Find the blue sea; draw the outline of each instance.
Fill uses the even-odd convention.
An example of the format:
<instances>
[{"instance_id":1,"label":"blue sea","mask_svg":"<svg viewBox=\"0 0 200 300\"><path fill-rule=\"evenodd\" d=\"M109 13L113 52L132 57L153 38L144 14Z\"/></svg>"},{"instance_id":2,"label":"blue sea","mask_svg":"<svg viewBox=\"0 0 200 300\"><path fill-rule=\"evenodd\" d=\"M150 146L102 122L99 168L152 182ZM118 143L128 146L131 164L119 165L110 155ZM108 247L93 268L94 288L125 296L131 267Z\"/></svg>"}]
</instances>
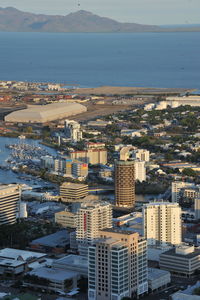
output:
<instances>
[{"instance_id":1,"label":"blue sea","mask_svg":"<svg viewBox=\"0 0 200 300\"><path fill-rule=\"evenodd\" d=\"M83 87L93 87L105 85L122 86L168 87L196 88L200 90L200 32L188 33L119 33L113 34L75 33L71 34L59 33L16 33L0 32L0 80L34 81L37 82L59 82L71 85L77 84Z\"/></svg>"}]
</instances>

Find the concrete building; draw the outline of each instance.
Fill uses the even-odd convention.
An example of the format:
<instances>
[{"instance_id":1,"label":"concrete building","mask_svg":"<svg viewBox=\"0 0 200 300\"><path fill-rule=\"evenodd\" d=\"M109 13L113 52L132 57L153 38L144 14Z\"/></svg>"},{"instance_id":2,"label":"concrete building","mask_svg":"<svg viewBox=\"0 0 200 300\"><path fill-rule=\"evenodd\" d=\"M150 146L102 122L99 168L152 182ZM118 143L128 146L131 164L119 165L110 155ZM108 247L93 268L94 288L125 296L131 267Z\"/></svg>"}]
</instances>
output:
<instances>
[{"instance_id":1,"label":"concrete building","mask_svg":"<svg viewBox=\"0 0 200 300\"><path fill-rule=\"evenodd\" d=\"M198 220L200 219L200 198L196 198L195 201L194 205L195 204L194 206L195 214L195 219Z\"/></svg>"},{"instance_id":2,"label":"concrete building","mask_svg":"<svg viewBox=\"0 0 200 300\"><path fill-rule=\"evenodd\" d=\"M64 229L63 230L57 231L57 232L34 240L30 243L30 247L32 250L39 251L47 253L54 253L59 254L64 253L66 252L66 248L69 248L70 242L70 236L68 231Z\"/></svg>"},{"instance_id":3,"label":"concrete building","mask_svg":"<svg viewBox=\"0 0 200 300\"><path fill-rule=\"evenodd\" d=\"M143 236L146 238L149 245L162 245L164 246L168 244L171 245L179 245L182 241L182 237L181 214L181 209L177 203L163 202L154 202L147 204L143 205Z\"/></svg>"},{"instance_id":4,"label":"concrete building","mask_svg":"<svg viewBox=\"0 0 200 300\"><path fill-rule=\"evenodd\" d=\"M20 210L21 190L19 185L14 184L11 184L7 185L0 185L0 225L10 224L14 224L16 221L18 215L19 217Z\"/></svg>"},{"instance_id":5,"label":"concrete building","mask_svg":"<svg viewBox=\"0 0 200 300\"><path fill-rule=\"evenodd\" d=\"M65 292L69 292L70 290L77 289L77 281L79 277L79 275L77 272L67 271L63 269L51 267L52 268L46 267L42 267L31 271L24 276L23 283L24 286L38 288L46 290L44 291ZM32 278L35 279L35 280L32 280ZM38 280L36 281L35 277Z\"/></svg>"},{"instance_id":6,"label":"concrete building","mask_svg":"<svg viewBox=\"0 0 200 300\"><path fill-rule=\"evenodd\" d=\"M52 103L54 104L42 105L31 105L26 109L19 110L11 113L6 116L5 119L6 122L21 123L43 123L52 121L65 118L74 115L82 113L87 111L86 107L80 104L74 103Z\"/></svg>"},{"instance_id":7,"label":"concrete building","mask_svg":"<svg viewBox=\"0 0 200 300\"><path fill-rule=\"evenodd\" d=\"M142 149L136 149L132 151L132 157L136 159L139 159L141 161L149 162L150 156L150 154L148 150Z\"/></svg>"},{"instance_id":8,"label":"concrete building","mask_svg":"<svg viewBox=\"0 0 200 300\"><path fill-rule=\"evenodd\" d=\"M60 196L62 201L65 202L82 202L83 198L87 196L88 194L88 185L75 183L65 182L60 187Z\"/></svg>"},{"instance_id":9,"label":"concrete building","mask_svg":"<svg viewBox=\"0 0 200 300\"><path fill-rule=\"evenodd\" d=\"M181 244L183 245L180 245L175 248L165 252L160 255L160 268L168 271L176 275L182 276L185 277L191 277L194 273L196 270L200 270L200 249L195 249L194 246L190 246L185 244Z\"/></svg>"},{"instance_id":10,"label":"concrete building","mask_svg":"<svg viewBox=\"0 0 200 300\"><path fill-rule=\"evenodd\" d=\"M115 201L117 206L122 207L134 207L135 203L135 167L134 169L135 162L133 161L117 161L115 164Z\"/></svg>"},{"instance_id":11,"label":"concrete building","mask_svg":"<svg viewBox=\"0 0 200 300\"><path fill-rule=\"evenodd\" d=\"M88 300L107 300L114 299L119 300L125 297L138 296L148 292L147 271L147 265L146 242L145 240L140 238L138 233L132 233L118 229L107 229L101 231L101 238L94 245L89 247L89 259L88 280L89 284L88 291Z\"/></svg>"},{"instance_id":12,"label":"concrete building","mask_svg":"<svg viewBox=\"0 0 200 300\"><path fill-rule=\"evenodd\" d=\"M70 152L70 158L73 159L81 161L86 163L95 164L106 164L107 162L107 151L105 148L95 149L97 148L94 148L90 149L82 150L78 151L74 151Z\"/></svg>"},{"instance_id":13,"label":"concrete building","mask_svg":"<svg viewBox=\"0 0 200 300\"><path fill-rule=\"evenodd\" d=\"M50 156L45 156L41 158L41 164L43 168L48 169L49 172L60 175L66 177L70 177L81 180L81 179L85 179L88 175L88 164L83 162L71 159L72 158L64 157L54 158Z\"/></svg>"},{"instance_id":14,"label":"concrete building","mask_svg":"<svg viewBox=\"0 0 200 300\"><path fill-rule=\"evenodd\" d=\"M167 286L171 281L171 276L170 272L167 271L154 268L148 268L148 286L150 291L152 292L159 289Z\"/></svg>"},{"instance_id":15,"label":"concrete building","mask_svg":"<svg viewBox=\"0 0 200 300\"><path fill-rule=\"evenodd\" d=\"M180 181L175 181L173 182L172 183L172 202L176 202L178 203L181 197L181 190L184 188L190 188L196 186L192 183L191 183Z\"/></svg>"},{"instance_id":16,"label":"concrete building","mask_svg":"<svg viewBox=\"0 0 200 300\"><path fill-rule=\"evenodd\" d=\"M65 133L66 137L71 139L72 142L77 142L81 140L82 140L82 132L80 128L80 124L78 122L71 120L65 120Z\"/></svg>"},{"instance_id":17,"label":"concrete building","mask_svg":"<svg viewBox=\"0 0 200 300\"><path fill-rule=\"evenodd\" d=\"M145 161L141 161L137 160L135 162L134 168L135 166L135 180L137 180L141 182L146 181L146 172Z\"/></svg>"},{"instance_id":18,"label":"concrete building","mask_svg":"<svg viewBox=\"0 0 200 300\"><path fill-rule=\"evenodd\" d=\"M72 164L72 173L73 177L80 179L78 180L85 179L88 175L88 165L89 164L78 161L74 161Z\"/></svg>"},{"instance_id":19,"label":"concrete building","mask_svg":"<svg viewBox=\"0 0 200 300\"><path fill-rule=\"evenodd\" d=\"M24 273L27 269L29 267L34 263L42 263L47 255L44 253L40 253L29 251L10 248L5 248L0 250L0 275L4 275L13 276L18 275Z\"/></svg>"},{"instance_id":20,"label":"concrete building","mask_svg":"<svg viewBox=\"0 0 200 300\"><path fill-rule=\"evenodd\" d=\"M100 234L100 230L101 230L105 228L111 228L112 226L112 208L110 204L106 202L94 202L90 203L83 203L77 213L76 239L78 244L79 251L81 255L87 255L88 247L88 245L92 244L96 241L95 240L99 238Z\"/></svg>"},{"instance_id":21,"label":"concrete building","mask_svg":"<svg viewBox=\"0 0 200 300\"><path fill-rule=\"evenodd\" d=\"M65 228L76 228L76 214L73 213L68 211L62 211L55 213L55 222Z\"/></svg>"},{"instance_id":22,"label":"concrete building","mask_svg":"<svg viewBox=\"0 0 200 300\"><path fill-rule=\"evenodd\" d=\"M70 254L54 261L53 266L53 267L70 271L77 272L81 275L80 276L88 277L88 258L83 256Z\"/></svg>"}]
</instances>

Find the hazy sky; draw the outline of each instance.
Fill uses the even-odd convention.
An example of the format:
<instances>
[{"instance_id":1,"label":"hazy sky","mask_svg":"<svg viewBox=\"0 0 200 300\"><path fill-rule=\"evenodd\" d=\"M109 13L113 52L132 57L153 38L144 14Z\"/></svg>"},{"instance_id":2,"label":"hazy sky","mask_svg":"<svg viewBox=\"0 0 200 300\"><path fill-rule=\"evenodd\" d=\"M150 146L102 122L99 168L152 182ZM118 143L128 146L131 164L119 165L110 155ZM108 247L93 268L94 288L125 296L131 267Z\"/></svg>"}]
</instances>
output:
<instances>
[{"instance_id":1,"label":"hazy sky","mask_svg":"<svg viewBox=\"0 0 200 300\"><path fill-rule=\"evenodd\" d=\"M81 9L90 11L96 14L113 18L120 21L129 22L134 22L146 24L199 24L200 22L199 15L200 17L200 0L0 0L0 7L12 6L22 10L38 13L53 14L62 14L64 15Z\"/></svg>"}]
</instances>

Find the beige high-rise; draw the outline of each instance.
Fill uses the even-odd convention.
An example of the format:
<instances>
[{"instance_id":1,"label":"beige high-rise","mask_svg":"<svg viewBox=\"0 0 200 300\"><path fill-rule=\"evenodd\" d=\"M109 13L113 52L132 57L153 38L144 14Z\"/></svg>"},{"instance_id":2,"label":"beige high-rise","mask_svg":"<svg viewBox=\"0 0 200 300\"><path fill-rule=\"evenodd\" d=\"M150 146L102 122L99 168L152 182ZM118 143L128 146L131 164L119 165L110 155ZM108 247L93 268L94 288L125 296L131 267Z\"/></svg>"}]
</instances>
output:
<instances>
[{"instance_id":1,"label":"beige high-rise","mask_svg":"<svg viewBox=\"0 0 200 300\"><path fill-rule=\"evenodd\" d=\"M135 173L134 166L135 162L133 161L117 161L115 164L115 198L116 206L123 207L134 207L135 203Z\"/></svg>"},{"instance_id":2,"label":"beige high-rise","mask_svg":"<svg viewBox=\"0 0 200 300\"><path fill-rule=\"evenodd\" d=\"M101 231L101 238L93 245L89 247L88 264L89 262L88 275L89 286L88 289L88 300L120 300L124 297L138 296L148 292L147 271L147 242L136 233L119 229L106 229Z\"/></svg>"},{"instance_id":3,"label":"beige high-rise","mask_svg":"<svg viewBox=\"0 0 200 300\"><path fill-rule=\"evenodd\" d=\"M181 212L181 208L177 203L163 202L153 202L143 205L143 236L147 239L148 245L161 245L165 246L166 244L175 245L179 245L182 241L182 233Z\"/></svg>"}]
</instances>

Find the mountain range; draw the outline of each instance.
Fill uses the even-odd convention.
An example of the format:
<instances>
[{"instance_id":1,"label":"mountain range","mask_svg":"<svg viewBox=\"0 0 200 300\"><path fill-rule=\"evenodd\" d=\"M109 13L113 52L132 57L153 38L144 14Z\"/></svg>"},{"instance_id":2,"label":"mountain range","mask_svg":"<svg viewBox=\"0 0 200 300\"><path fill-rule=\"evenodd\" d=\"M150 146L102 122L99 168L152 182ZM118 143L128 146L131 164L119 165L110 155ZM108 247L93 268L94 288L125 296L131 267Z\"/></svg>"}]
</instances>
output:
<instances>
[{"instance_id":1,"label":"mountain range","mask_svg":"<svg viewBox=\"0 0 200 300\"><path fill-rule=\"evenodd\" d=\"M200 31L200 27L178 28L163 28L155 25L146 25L134 23L122 23L106 17L101 17L90 12L82 10L69 14L65 16L57 15L33 14L34 13L24 12L12 7L5 8L0 8L0 31L17 32L114 32L160 32L183 31Z\"/></svg>"}]
</instances>

